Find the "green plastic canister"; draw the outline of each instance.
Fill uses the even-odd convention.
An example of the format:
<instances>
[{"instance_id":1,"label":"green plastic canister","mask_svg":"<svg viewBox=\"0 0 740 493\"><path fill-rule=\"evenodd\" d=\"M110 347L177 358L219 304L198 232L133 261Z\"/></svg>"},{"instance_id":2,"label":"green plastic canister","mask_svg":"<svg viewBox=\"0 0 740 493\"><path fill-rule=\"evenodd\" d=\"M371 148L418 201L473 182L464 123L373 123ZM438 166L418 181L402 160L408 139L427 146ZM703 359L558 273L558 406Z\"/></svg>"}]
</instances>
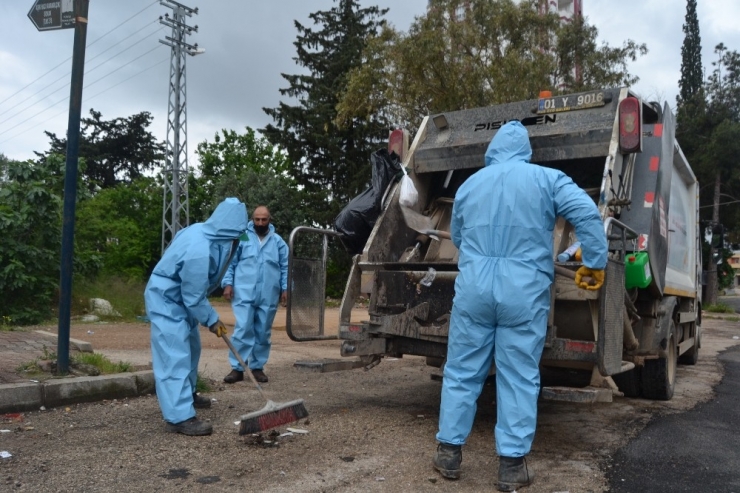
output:
<instances>
[{"instance_id":1,"label":"green plastic canister","mask_svg":"<svg viewBox=\"0 0 740 493\"><path fill-rule=\"evenodd\" d=\"M643 251L628 254L626 258L625 269L625 286L627 289L636 288L645 288L649 286L652 280L652 276L650 268L648 253Z\"/></svg>"}]
</instances>

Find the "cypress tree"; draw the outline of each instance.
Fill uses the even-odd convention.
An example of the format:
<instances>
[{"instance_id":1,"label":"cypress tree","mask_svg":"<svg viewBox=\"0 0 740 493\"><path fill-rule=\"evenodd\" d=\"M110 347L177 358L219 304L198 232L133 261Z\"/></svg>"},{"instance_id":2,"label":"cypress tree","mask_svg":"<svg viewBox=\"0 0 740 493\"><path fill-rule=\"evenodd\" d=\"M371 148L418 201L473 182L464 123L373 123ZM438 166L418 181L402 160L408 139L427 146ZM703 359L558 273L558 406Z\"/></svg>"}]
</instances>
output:
<instances>
[{"instance_id":1,"label":"cypress tree","mask_svg":"<svg viewBox=\"0 0 740 493\"><path fill-rule=\"evenodd\" d=\"M681 77L679 83L680 93L678 97L678 101L679 105L690 100L701 91L703 83L703 71L701 55L701 40L696 9L697 5L697 0L687 0L687 7L683 31L685 35L681 51L682 55L681 72Z\"/></svg>"},{"instance_id":2,"label":"cypress tree","mask_svg":"<svg viewBox=\"0 0 740 493\"><path fill-rule=\"evenodd\" d=\"M361 9L357 0L339 0L331 10L315 12L309 16L315 26L315 30L294 21L298 34L294 44L298 55L293 59L308 73L290 75L281 74L290 87L280 89L280 95L290 98L290 102L280 102L278 108L262 108L275 124L269 124L260 132L273 144L285 149L292 163L290 172L307 194L318 222L328 225L344 205L368 185L371 175L370 154L387 139L388 128L375 118L365 120L357 119L341 126L336 125L337 104L346 87L351 69L361 66L363 52L368 36L376 33L382 22L381 18L387 11L375 6Z\"/></svg>"}]
</instances>

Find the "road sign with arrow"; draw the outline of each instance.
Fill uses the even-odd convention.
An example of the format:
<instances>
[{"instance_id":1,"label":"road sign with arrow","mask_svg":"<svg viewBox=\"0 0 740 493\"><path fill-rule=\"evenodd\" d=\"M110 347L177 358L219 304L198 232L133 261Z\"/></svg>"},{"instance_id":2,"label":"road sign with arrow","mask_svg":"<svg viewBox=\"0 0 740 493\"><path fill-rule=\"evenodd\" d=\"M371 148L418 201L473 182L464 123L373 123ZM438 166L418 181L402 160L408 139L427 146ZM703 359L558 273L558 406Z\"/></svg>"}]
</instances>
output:
<instances>
[{"instance_id":1,"label":"road sign with arrow","mask_svg":"<svg viewBox=\"0 0 740 493\"><path fill-rule=\"evenodd\" d=\"M30 10L28 16L39 31L73 28L75 27L73 0L36 0Z\"/></svg>"}]
</instances>

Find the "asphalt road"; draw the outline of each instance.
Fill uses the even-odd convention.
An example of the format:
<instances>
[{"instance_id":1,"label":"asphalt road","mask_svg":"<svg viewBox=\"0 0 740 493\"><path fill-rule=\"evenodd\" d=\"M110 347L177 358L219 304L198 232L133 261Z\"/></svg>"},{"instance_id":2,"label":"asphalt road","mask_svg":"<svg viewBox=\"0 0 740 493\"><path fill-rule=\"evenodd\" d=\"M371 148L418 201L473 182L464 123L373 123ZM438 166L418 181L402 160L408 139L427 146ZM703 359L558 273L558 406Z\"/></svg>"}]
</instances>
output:
<instances>
[{"instance_id":1,"label":"asphalt road","mask_svg":"<svg viewBox=\"0 0 740 493\"><path fill-rule=\"evenodd\" d=\"M740 415L737 411L740 407L740 347L736 346L719 355L719 359L724 368L724 375L711 400L696 407L688 412L655 418L638 436L616 454L608 477L611 491L617 493L649 492L653 493L700 492L740 492Z\"/></svg>"}]
</instances>

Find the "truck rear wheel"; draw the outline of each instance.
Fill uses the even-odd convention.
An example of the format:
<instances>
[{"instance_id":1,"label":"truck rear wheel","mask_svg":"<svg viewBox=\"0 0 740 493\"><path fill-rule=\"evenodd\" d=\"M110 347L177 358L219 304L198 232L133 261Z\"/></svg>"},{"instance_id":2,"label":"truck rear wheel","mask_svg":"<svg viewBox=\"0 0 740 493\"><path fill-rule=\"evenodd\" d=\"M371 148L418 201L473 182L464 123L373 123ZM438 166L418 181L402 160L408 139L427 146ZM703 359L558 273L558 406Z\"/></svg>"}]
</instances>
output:
<instances>
[{"instance_id":1,"label":"truck rear wheel","mask_svg":"<svg viewBox=\"0 0 740 493\"><path fill-rule=\"evenodd\" d=\"M670 400L674 394L677 363L677 348L675 322L671 320L666 350L666 357L662 357L657 359L646 360L642 372L642 385L643 395L645 398L657 400Z\"/></svg>"}]
</instances>

